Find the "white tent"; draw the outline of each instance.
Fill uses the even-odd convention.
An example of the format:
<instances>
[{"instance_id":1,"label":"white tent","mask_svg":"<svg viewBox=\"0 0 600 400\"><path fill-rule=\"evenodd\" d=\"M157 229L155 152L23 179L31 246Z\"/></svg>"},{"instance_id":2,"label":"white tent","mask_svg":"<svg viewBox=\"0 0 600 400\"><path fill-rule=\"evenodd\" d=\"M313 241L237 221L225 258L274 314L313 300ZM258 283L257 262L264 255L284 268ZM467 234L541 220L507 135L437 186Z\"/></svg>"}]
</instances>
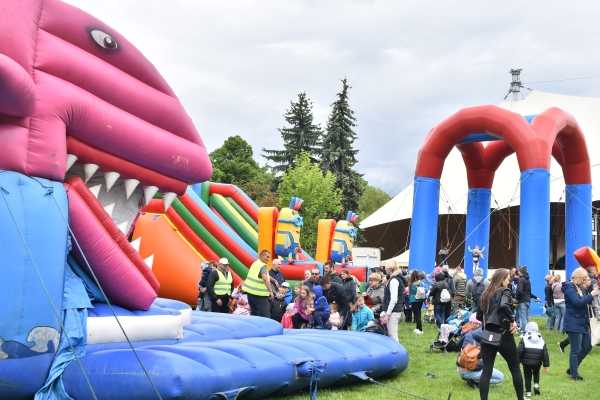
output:
<instances>
[{"instance_id":1,"label":"white tent","mask_svg":"<svg viewBox=\"0 0 600 400\"><path fill-rule=\"evenodd\" d=\"M558 107L572 114L580 126L586 138L588 150L592 166L592 182L600 182L600 153L594 150L600 148L600 98L568 96L537 91L532 91L525 99L517 101L505 101L499 106L524 115L534 115L552 107ZM461 215L466 213L467 185L466 170L461 155L457 149L453 149L446 160L442 174L439 207L439 215ZM492 208L502 209L519 205L520 188L519 183L520 174L515 154L513 154L504 161L496 173L492 190ZM397 221L409 221L412 215L413 186L411 183L386 204L368 217L360 225L360 229L376 228ZM564 180L559 166L553 159L551 169L551 202L559 203L564 202ZM600 191L598 186L593 186L592 195L593 200L600 200ZM423 132L423 141L427 133ZM401 242L405 238L397 238ZM440 121L434 121L432 125Z\"/></svg>"},{"instance_id":2,"label":"white tent","mask_svg":"<svg viewBox=\"0 0 600 400\"><path fill-rule=\"evenodd\" d=\"M389 259L383 260L381 264L384 266L408 266L409 260L409 250L406 250L406 251L395 257Z\"/></svg>"}]
</instances>

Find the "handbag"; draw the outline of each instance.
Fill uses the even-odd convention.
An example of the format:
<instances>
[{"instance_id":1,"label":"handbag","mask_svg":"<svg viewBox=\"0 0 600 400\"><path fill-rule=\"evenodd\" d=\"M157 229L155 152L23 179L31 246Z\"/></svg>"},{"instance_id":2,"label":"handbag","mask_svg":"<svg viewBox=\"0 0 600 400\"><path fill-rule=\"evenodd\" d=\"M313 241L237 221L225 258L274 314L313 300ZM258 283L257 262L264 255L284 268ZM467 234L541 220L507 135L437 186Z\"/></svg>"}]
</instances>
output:
<instances>
[{"instance_id":1,"label":"handbag","mask_svg":"<svg viewBox=\"0 0 600 400\"><path fill-rule=\"evenodd\" d=\"M486 329L485 316L483 318L483 326L481 339L481 343L487 344L487 345L495 347L499 347L500 345L503 333L493 332Z\"/></svg>"}]
</instances>

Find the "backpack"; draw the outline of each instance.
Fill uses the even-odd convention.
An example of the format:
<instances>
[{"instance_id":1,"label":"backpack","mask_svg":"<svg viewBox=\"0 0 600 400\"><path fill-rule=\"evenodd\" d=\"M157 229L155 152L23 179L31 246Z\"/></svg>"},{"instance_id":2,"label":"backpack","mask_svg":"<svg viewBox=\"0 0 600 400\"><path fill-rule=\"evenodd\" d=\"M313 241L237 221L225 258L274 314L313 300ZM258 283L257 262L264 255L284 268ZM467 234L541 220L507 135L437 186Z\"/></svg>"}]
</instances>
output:
<instances>
[{"instance_id":1,"label":"backpack","mask_svg":"<svg viewBox=\"0 0 600 400\"><path fill-rule=\"evenodd\" d=\"M475 344L468 344L463 347L460 353L457 360L457 364L461 367L469 371L474 371L477 367L478 360L480 352L480 347Z\"/></svg>"},{"instance_id":2,"label":"backpack","mask_svg":"<svg viewBox=\"0 0 600 400\"><path fill-rule=\"evenodd\" d=\"M415 295L415 299L420 300L421 300L426 298L426 291L424 287L422 286L418 286Z\"/></svg>"},{"instance_id":3,"label":"backpack","mask_svg":"<svg viewBox=\"0 0 600 400\"><path fill-rule=\"evenodd\" d=\"M443 303L447 303L451 301L451 295L447 288L443 288L440 294L440 302Z\"/></svg>"},{"instance_id":4,"label":"backpack","mask_svg":"<svg viewBox=\"0 0 600 400\"><path fill-rule=\"evenodd\" d=\"M472 288L472 295L473 301L475 304L479 304L481 296L483 293L485 289L485 285L483 281L479 282L474 282Z\"/></svg>"}]
</instances>

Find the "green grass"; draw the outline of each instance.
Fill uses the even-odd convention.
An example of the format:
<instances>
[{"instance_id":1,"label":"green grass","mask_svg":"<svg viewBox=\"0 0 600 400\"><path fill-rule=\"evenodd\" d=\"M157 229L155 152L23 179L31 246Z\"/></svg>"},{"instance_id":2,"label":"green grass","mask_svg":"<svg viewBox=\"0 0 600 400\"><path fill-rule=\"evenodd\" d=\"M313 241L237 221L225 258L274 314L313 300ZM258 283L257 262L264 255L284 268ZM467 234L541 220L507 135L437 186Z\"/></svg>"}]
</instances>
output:
<instances>
[{"instance_id":1,"label":"green grass","mask_svg":"<svg viewBox=\"0 0 600 400\"><path fill-rule=\"evenodd\" d=\"M417 336L413 334L414 325L401 324L399 329L401 342L409 352L410 359L408 368L400 375L383 381L384 385L360 384L339 388L319 390L318 396L319 400L356 400L379 399L413 399L418 398L403 393L409 393L429 400L447 400L450 392L454 400L479 400L479 391L466 385L458 375L455 365L457 353L429 353L429 346L437 334L434 325L425 324L423 336ZM550 368L548 373L541 373L541 396L531 397L538 400L592 400L598 398L597 385L600 374L600 347L595 347L584 361L579 372L586 380L581 382L571 381L565 373L568 366L568 350L563 354L559 352L557 344L564 336L553 332L548 332L544 330L545 319L535 319L541 328L550 353ZM503 358L498 354L495 367L505 373L505 380L502 384L491 387L489 399L515 399L511 378ZM309 398L306 392L297 395L272 398L272 400L305 400ZM428 372L434 375L434 379L426 376Z\"/></svg>"}]
</instances>

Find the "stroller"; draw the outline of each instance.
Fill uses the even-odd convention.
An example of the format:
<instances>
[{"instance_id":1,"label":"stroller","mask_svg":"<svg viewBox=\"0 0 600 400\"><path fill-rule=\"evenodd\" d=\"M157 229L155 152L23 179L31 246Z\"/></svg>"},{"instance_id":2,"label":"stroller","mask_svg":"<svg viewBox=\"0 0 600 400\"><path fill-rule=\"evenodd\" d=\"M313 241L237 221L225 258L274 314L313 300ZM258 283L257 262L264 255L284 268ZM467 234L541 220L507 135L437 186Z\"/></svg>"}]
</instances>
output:
<instances>
[{"instance_id":1,"label":"stroller","mask_svg":"<svg viewBox=\"0 0 600 400\"><path fill-rule=\"evenodd\" d=\"M437 337L434 341L430 346L430 352L438 351L445 352L456 351L457 341L458 336L455 331L456 331L455 326L448 324L441 324L440 331Z\"/></svg>"},{"instance_id":2,"label":"stroller","mask_svg":"<svg viewBox=\"0 0 600 400\"><path fill-rule=\"evenodd\" d=\"M386 335L387 337L387 332L385 328L378 321L374 320L369 322L365 330L365 332L375 333L377 334Z\"/></svg>"}]
</instances>

